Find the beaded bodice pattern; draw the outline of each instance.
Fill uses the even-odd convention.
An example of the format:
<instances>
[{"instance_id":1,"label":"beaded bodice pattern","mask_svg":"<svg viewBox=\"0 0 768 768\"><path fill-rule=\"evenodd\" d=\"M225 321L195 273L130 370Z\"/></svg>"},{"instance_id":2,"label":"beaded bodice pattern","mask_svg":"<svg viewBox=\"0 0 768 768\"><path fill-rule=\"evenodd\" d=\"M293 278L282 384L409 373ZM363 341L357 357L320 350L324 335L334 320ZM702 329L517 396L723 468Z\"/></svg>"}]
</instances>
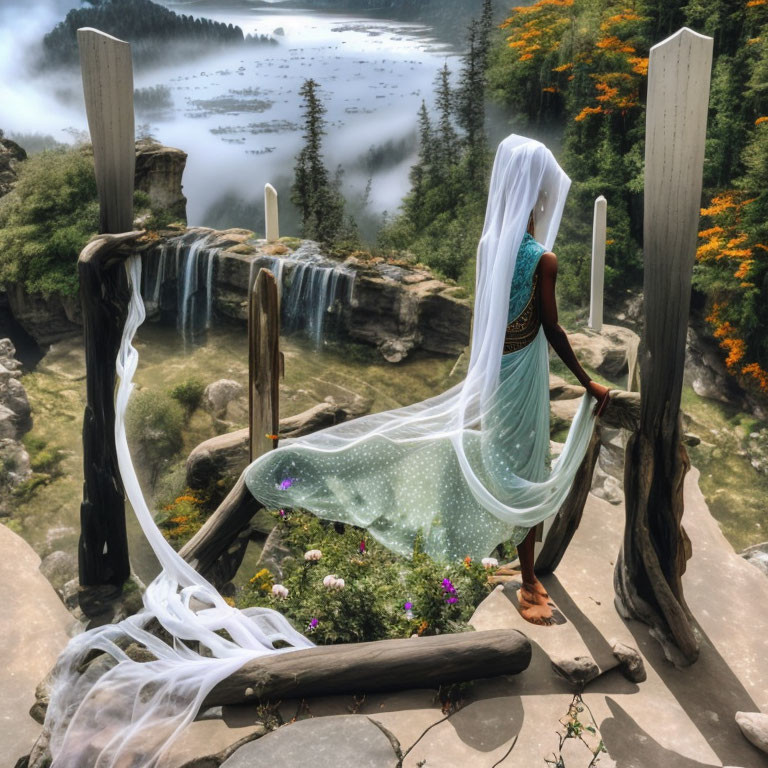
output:
<instances>
[{"instance_id":1,"label":"beaded bodice pattern","mask_svg":"<svg viewBox=\"0 0 768 768\"><path fill-rule=\"evenodd\" d=\"M508 354L523 348L535 339L541 323L537 289L538 277L536 270L540 257L547 250L526 231L519 249L510 291L508 322L505 335L503 354Z\"/></svg>"}]
</instances>

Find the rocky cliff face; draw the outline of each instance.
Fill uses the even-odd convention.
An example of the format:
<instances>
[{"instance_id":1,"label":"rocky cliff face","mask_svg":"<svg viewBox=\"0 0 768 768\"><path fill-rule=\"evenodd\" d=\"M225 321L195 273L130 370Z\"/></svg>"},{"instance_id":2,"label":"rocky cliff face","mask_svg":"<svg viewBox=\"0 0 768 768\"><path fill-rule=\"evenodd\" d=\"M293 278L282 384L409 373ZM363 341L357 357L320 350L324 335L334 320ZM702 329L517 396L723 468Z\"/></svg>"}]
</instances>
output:
<instances>
[{"instance_id":1,"label":"rocky cliff face","mask_svg":"<svg viewBox=\"0 0 768 768\"><path fill-rule=\"evenodd\" d=\"M186 276L200 269L194 279L197 292L205 291L204 276L210 275L211 303L214 317L243 324L247 318L247 296L249 283L262 267L279 274L282 285L284 327L307 327L314 333L318 323L353 341L375 346L389 362L398 362L417 349L454 356L460 353L469 342L471 307L459 288L434 278L427 270L386 263L382 260L351 256L344 261L330 259L314 241L289 238L270 244L247 230L237 229L218 231L205 228L185 230L180 240L177 232L169 231L145 257L145 296L158 296L159 306L151 308L166 318L178 312ZM188 261L194 243L204 241L205 249L196 251L198 262L193 266ZM206 263L211 254L215 254L210 273ZM207 301L200 295L196 300L197 307ZM162 276L157 276L160 260Z\"/></svg>"},{"instance_id":2,"label":"rocky cliff face","mask_svg":"<svg viewBox=\"0 0 768 768\"><path fill-rule=\"evenodd\" d=\"M30 459L21 441L21 437L32 427L31 412L25 389L21 383L21 364L15 359L15 349L10 339L0 339L0 517L10 514L7 509L8 493L31 475Z\"/></svg>"}]
</instances>

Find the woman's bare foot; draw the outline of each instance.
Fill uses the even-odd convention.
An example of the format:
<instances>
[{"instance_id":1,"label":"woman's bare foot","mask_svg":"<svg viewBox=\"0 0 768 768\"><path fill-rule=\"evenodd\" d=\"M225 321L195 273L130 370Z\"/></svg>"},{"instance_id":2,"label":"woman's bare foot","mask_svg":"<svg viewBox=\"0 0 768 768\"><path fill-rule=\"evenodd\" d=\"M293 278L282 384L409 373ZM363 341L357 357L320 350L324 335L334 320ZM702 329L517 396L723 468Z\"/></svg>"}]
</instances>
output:
<instances>
[{"instance_id":1,"label":"woman's bare foot","mask_svg":"<svg viewBox=\"0 0 768 768\"><path fill-rule=\"evenodd\" d=\"M552 624L552 611L548 600L549 596L541 583L536 580L532 583L525 583L517 593L517 597L521 615L526 620L532 623L542 625L547 625Z\"/></svg>"}]
</instances>

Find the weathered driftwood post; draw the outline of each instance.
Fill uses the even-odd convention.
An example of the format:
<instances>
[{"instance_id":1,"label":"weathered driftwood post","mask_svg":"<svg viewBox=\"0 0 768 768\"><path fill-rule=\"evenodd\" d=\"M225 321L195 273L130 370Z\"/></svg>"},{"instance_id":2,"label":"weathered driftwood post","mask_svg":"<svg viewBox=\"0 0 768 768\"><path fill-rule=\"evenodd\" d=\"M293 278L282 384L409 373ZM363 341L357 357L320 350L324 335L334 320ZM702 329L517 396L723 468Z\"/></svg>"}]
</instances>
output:
<instances>
[{"instance_id":1,"label":"weathered driftwood post","mask_svg":"<svg viewBox=\"0 0 768 768\"><path fill-rule=\"evenodd\" d=\"M681 578L691 553L690 542L681 526L684 476L690 465L681 437L680 404L692 274L697 240L713 40L685 28L650 49L646 127L644 218L644 343L640 353L641 385L641 408L639 428L628 439L625 461L626 528L615 570L616 607L620 612L649 624L670 659L682 664L691 663L698 657L698 641L692 627L692 617L684 599Z\"/></svg>"},{"instance_id":2,"label":"weathered driftwood post","mask_svg":"<svg viewBox=\"0 0 768 768\"><path fill-rule=\"evenodd\" d=\"M276 280L271 271L262 268L257 275L249 299L249 394L250 462L276 445L279 426L279 379L280 371L278 294Z\"/></svg>"},{"instance_id":3,"label":"weathered driftwood post","mask_svg":"<svg viewBox=\"0 0 768 768\"><path fill-rule=\"evenodd\" d=\"M278 197L276 189L268 182L265 186L265 231L267 242L273 242L279 239Z\"/></svg>"},{"instance_id":4,"label":"weathered driftwood post","mask_svg":"<svg viewBox=\"0 0 768 768\"><path fill-rule=\"evenodd\" d=\"M82 586L112 585L119 587L130 575L124 509L124 494L117 464L114 434L114 408L115 364L127 308L128 288L122 258L107 258L108 252L85 248L78 261L86 359L87 400L83 426L84 480L79 547L79 579ZM93 148L95 171L100 203L100 233L126 233L132 229L135 152L132 67L130 45L94 29L84 28L77 31L86 109Z\"/></svg>"},{"instance_id":5,"label":"weathered driftwood post","mask_svg":"<svg viewBox=\"0 0 768 768\"><path fill-rule=\"evenodd\" d=\"M605 256L606 240L606 225L607 203L606 198L601 195L595 200L594 206L592 248L590 310L588 326L598 332L602 329L603 321Z\"/></svg>"}]
</instances>

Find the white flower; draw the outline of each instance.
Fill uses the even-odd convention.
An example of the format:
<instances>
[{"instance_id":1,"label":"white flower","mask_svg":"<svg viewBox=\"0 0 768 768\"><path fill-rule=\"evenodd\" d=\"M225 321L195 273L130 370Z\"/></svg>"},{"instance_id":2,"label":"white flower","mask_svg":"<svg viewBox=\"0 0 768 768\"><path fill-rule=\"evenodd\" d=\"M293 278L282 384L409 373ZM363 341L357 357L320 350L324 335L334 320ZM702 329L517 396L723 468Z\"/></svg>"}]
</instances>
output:
<instances>
[{"instance_id":1,"label":"white flower","mask_svg":"<svg viewBox=\"0 0 768 768\"><path fill-rule=\"evenodd\" d=\"M485 569L493 568L498 566L499 564L497 559L492 557L486 557L481 560L481 563Z\"/></svg>"},{"instance_id":2,"label":"white flower","mask_svg":"<svg viewBox=\"0 0 768 768\"><path fill-rule=\"evenodd\" d=\"M283 598L287 598L289 591L286 587L280 584L274 584L272 588L272 594L276 597Z\"/></svg>"},{"instance_id":3,"label":"white flower","mask_svg":"<svg viewBox=\"0 0 768 768\"><path fill-rule=\"evenodd\" d=\"M322 558L322 553L320 550L314 549L305 552L304 557L306 561L317 561Z\"/></svg>"},{"instance_id":4,"label":"white flower","mask_svg":"<svg viewBox=\"0 0 768 768\"><path fill-rule=\"evenodd\" d=\"M337 578L334 574L330 574L323 578L323 584L326 588L331 589L342 590L345 586L345 580L342 578Z\"/></svg>"}]
</instances>

